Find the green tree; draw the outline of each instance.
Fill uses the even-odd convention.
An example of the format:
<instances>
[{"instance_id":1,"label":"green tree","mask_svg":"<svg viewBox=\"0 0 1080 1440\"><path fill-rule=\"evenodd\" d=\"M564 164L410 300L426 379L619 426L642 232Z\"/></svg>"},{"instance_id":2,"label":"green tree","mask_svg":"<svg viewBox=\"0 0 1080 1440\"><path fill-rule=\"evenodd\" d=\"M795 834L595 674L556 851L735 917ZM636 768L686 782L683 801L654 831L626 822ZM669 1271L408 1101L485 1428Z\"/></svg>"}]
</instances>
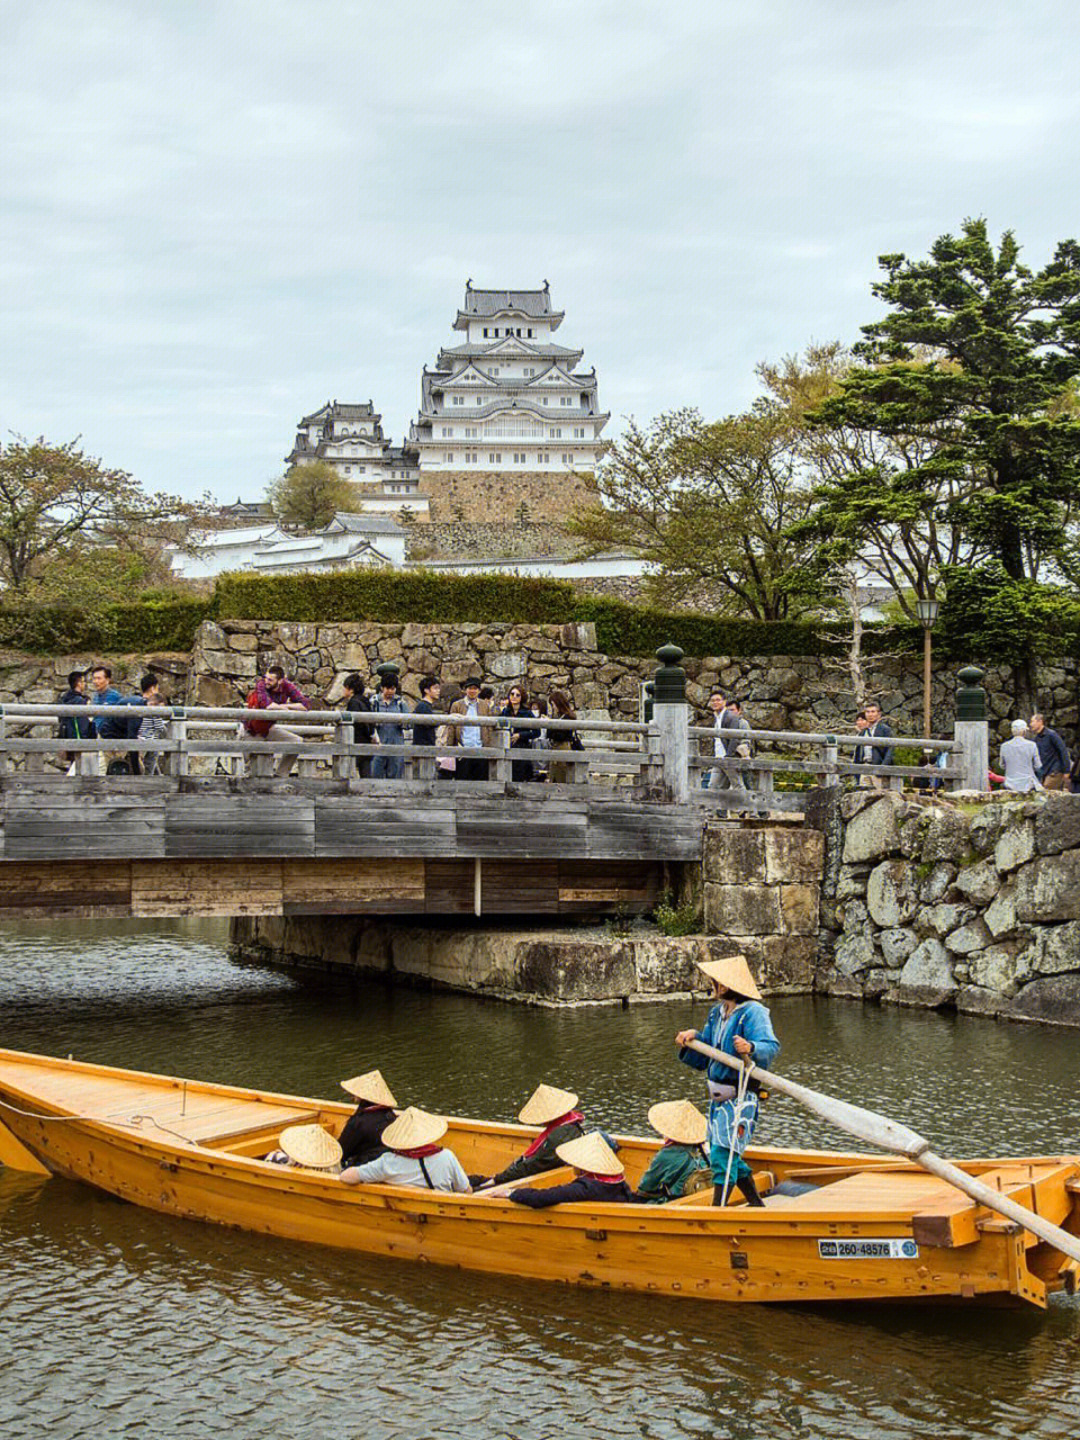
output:
<instances>
[{"instance_id":1,"label":"green tree","mask_svg":"<svg viewBox=\"0 0 1080 1440\"><path fill-rule=\"evenodd\" d=\"M786 407L765 397L749 412L707 424L696 410L686 409L660 415L644 429L631 421L623 437L610 447L593 480L597 501L576 511L570 525L588 553L623 547L647 562L652 570L646 585L654 598L674 603L707 596L720 613L762 620L783 620L797 611L790 580L811 554L812 542L792 538L793 526L806 515L811 493Z\"/></svg>"},{"instance_id":2,"label":"green tree","mask_svg":"<svg viewBox=\"0 0 1080 1440\"><path fill-rule=\"evenodd\" d=\"M132 591L168 580L169 568L166 545L186 545L191 526L204 514L207 502L193 503L163 494L148 494L128 472L103 467L100 460L87 456L74 441L55 447L41 437L31 443L19 437L0 449L0 576L9 592L29 600L74 599L89 605L99 593L102 600L131 598ZM95 569L99 577L85 589L83 584Z\"/></svg>"},{"instance_id":3,"label":"green tree","mask_svg":"<svg viewBox=\"0 0 1080 1440\"><path fill-rule=\"evenodd\" d=\"M824 497L836 536L842 536L844 510L853 535L862 511L869 524L879 512L892 525L916 515L923 540L934 531L933 567L986 565L987 575L1021 583L1060 579L1069 544L1072 511L1080 479L1080 425L1074 389L1080 370L1080 247L1075 240L1061 241L1050 264L1036 272L1019 262L1020 246L1008 231L995 250L983 219L965 221L960 236L940 236L924 261L897 254L880 257L885 276L872 290L890 309L883 319L865 327L855 353L864 363L844 374L838 393L811 412L811 421L827 429L887 440L903 458L903 464L883 467L872 459L842 478L835 493ZM1057 607L1056 597L1047 595L1048 614Z\"/></svg>"},{"instance_id":4,"label":"green tree","mask_svg":"<svg viewBox=\"0 0 1080 1440\"><path fill-rule=\"evenodd\" d=\"M308 463L292 465L285 475L268 486L267 495L277 519L283 524L296 526L308 530L323 529L338 511L349 511L356 506L356 493L353 486L341 477L333 465L323 459Z\"/></svg>"}]
</instances>

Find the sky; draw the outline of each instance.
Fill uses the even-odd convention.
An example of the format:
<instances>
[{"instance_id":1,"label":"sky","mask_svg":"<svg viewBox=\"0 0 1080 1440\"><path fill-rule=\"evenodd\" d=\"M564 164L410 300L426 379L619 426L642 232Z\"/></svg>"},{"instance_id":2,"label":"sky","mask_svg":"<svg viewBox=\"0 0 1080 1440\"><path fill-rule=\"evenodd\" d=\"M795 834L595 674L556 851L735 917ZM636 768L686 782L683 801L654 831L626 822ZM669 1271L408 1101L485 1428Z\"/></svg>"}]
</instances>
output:
<instances>
[{"instance_id":1,"label":"sky","mask_svg":"<svg viewBox=\"0 0 1080 1440\"><path fill-rule=\"evenodd\" d=\"M744 409L757 393L754 365L836 337L850 342L881 311L871 292L880 253L924 254L935 238L982 214L995 234L1013 228L1031 265L1045 264L1058 240L1080 233L1080 7L1063 0L704 0L519 0L515 3L315 0L0 0L0 435L72 440L155 491L256 500L283 467L299 418L328 400L372 400L397 444L418 410L421 368L456 339L451 327L468 278L485 288L551 287L554 306L567 312L558 340L585 349L615 436L626 421L689 405L712 417Z\"/></svg>"}]
</instances>

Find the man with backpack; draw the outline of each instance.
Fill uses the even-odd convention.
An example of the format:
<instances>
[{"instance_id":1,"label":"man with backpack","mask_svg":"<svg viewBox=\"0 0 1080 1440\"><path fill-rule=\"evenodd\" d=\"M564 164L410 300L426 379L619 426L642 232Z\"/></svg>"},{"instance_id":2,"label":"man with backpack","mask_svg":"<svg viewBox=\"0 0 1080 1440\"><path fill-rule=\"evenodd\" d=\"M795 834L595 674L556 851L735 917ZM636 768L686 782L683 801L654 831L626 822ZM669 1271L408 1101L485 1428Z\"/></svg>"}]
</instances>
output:
<instances>
[{"instance_id":1,"label":"man with backpack","mask_svg":"<svg viewBox=\"0 0 1080 1440\"><path fill-rule=\"evenodd\" d=\"M249 709L261 711L304 711L310 709L310 702L295 684L286 679L284 669L279 665L270 665L246 700ZM283 726L274 718L254 718L243 723L249 735L271 741L301 741L303 736L297 731ZM293 772L299 753L285 752L277 756L274 769L275 777L287 776Z\"/></svg>"}]
</instances>

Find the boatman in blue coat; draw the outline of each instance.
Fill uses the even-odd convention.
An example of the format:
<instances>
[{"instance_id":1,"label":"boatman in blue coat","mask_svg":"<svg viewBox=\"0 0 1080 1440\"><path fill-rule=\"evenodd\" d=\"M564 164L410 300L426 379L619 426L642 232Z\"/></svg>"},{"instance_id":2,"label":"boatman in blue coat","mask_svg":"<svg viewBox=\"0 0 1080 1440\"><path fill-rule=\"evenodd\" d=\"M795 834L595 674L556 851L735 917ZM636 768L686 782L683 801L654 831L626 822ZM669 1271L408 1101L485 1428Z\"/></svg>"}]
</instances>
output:
<instances>
[{"instance_id":1,"label":"boatman in blue coat","mask_svg":"<svg viewBox=\"0 0 1080 1440\"><path fill-rule=\"evenodd\" d=\"M702 1030L684 1030L675 1035L681 1061L695 1069L705 1071L709 1093L708 1138L714 1185L714 1205L725 1205L733 1187L741 1191L749 1206L764 1205L743 1154L753 1134L759 1109L759 1083L752 1078L740 1088L740 1071L686 1048L692 1039L751 1061L756 1066L767 1069L780 1049L767 1008L761 1003L761 994L743 955L696 963L713 984L715 1003Z\"/></svg>"}]
</instances>

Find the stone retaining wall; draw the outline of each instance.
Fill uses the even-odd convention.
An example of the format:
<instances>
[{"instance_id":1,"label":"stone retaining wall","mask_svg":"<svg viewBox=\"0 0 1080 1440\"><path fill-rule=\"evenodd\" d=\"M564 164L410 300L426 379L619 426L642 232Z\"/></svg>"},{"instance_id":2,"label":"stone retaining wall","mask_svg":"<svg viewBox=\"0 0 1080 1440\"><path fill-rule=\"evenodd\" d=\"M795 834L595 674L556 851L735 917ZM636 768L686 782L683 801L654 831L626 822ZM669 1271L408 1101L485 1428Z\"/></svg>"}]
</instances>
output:
<instances>
[{"instance_id":1,"label":"stone retaining wall","mask_svg":"<svg viewBox=\"0 0 1080 1440\"><path fill-rule=\"evenodd\" d=\"M634 1003L683 996L704 987L694 961L723 956L727 942L704 936L666 937L641 924L622 935L604 927L540 930L399 923L335 916L295 918L242 918L232 921L231 941L239 956L258 961L350 971L406 985L440 988L535 1004Z\"/></svg>"},{"instance_id":2,"label":"stone retaining wall","mask_svg":"<svg viewBox=\"0 0 1080 1440\"><path fill-rule=\"evenodd\" d=\"M955 1007L962 1012L1080 1025L1080 797L1050 794L951 804L855 790L839 800L842 830L824 888L822 954L816 983L826 992L914 1005Z\"/></svg>"},{"instance_id":3,"label":"stone retaining wall","mask_svg":"<svg viewBox=\"0 0 1080 1440\"><path fill-rule=\"evenodd\" d=\"M351 622L296 624L263 620L205 621L197 634L192 660L191 702L223 705L242 703L256 675L269 663L280 662L314 700L334 702L341 697L341 679L353 669L368 677L383 660L399 662L405 695L416 700L420 676L431 672L458 684L471 672L479 673L502 694L517 679L533 690L568 689L579 712L605 711L617 719L638 719L641 683L656 674L653 656L609 655L599 651L593 623L542 626L465 623L448 625ZM755 728L811 732L848 727L853 709L843 685L826 670L820 657L686 657L689 702L703 713L713 685L743 699L747 717ZM918 734L921 730L922 680L921 657L907 656L881 661L878 695L896 733ZM1071 744L1077 727L1077 662L1068 659L1038 670L1039 704ZM993 733L1006 739L1013 708L1010 671L1003 668L986 672ZM934 728L952 731L957 669L952 665L936 670L933 685Z\"/></svg>"},{"instance_id":4,"label":"stone retaining wall","mask_svg":"<svg viewBox=\"0 0 1080 1440\"><path fill-rule=\"evenodd\" d=\"M419 489L430 497L431 521L442 523L457 521L510 522L522 517L534 523L538 521L560 523L583 504L596 502L591 478L580 472L561 473L492 471L425 471L420 474Z\"/></svg>"}]
</instances>

